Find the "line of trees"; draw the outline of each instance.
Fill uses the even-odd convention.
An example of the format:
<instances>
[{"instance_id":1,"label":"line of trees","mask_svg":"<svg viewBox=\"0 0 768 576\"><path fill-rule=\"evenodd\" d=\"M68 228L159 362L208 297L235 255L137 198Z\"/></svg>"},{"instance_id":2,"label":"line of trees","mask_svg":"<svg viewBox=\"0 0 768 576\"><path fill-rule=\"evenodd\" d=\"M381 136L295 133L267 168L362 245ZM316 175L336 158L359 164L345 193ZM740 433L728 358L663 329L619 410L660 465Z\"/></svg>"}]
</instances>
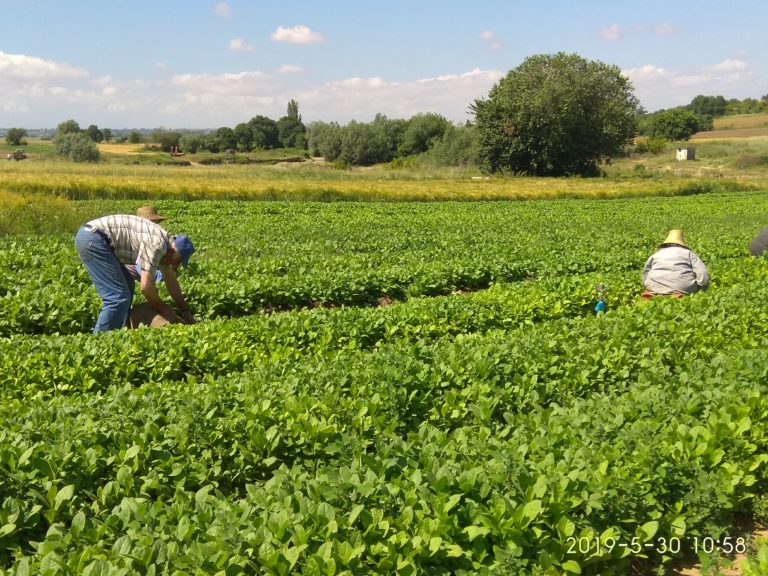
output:
<instances>
[{"instance_id":1,"label":"line of trees","mask_svg":"<svg viewBox=\"0 0 768 576\"><path fill-rule=\"evenodd\" d=\"M255 150L265 150L283 148L307 149L307 129L300 118L298 101L290 100L287 106L287 114L276 121L262 115L253 116L248 122L237 124L234 128L222 127L211 133L159 130L153 131L150 140L166 153L176 150L186 153L195 153L202 151L216 153L228 151L251 152ZM132 142L142 142L140 133L132 132L127 139Z\"/></svg>"},{"instance_id":2,"label":"line of trees","mask_svg":"<svg viewBox=\"0 0 768 576\"><path fill-rule=\"evenodd\" d=\"M302 121L298 103L293 99L287 104L287 115L276 121L260 114L234 127L220 127L215 132L205 133L192 132L186 133L162 130L153 131L150 141L164 151L180 150L185 153L197 153L203 151L214 153L233 151L244 153L281 148L305 150L310 155L323 157L328 161L341 165L366 166L430 152L434 163L466 164L471 162L472 143L471 126L456 127L440 114L418 114L409 119L390 119L379 113L371 123L353 122L343 126L335 122L313 122L306 126Z\"/></svg>"},{"instance_id":3,"label":"line of trees","mask_svg":"<svg viewBox=\"0 0 768 576\"><path fill-rule=\"evenodd\" d=\"M471 126L455 126L442 116L434 113L416 114L408 120L400 119L390 119L379 113L371 123L354 122L342 126L335 122L312 122L308 128L308 141L309 153L314 156L322 156L328 161L346 165L370 165L423 154L428 154L434 163L458 165L471 163L474 131Z\"/></svg>"},{"instance_id":4,"label":"line of trees","mask_svg":"<svg viewBox=\"0 0 768 576\"><path fill-rule=\"evenodd\" d=\"M645 141L661 143L687 139L694 133L712 128L714 117L737 113L768 112L768 94L760 99L727 100L722 96L696 96L689 105L647 114L640 105L631 82L617 67L563 52L531 56L495 84L485 98L476 99L469 107L475 117L474 122L456 126L437 113L418 114L408 119L391 119L379 113L371 123L353 121L346 125L319 121L304 125L295 99L288 102L286 115L276 121L260 114L245 122L206 133L157 130L151 134L152 144L167 152L250 152L262 149L298 149L340 165L363 166L392 161L406 163L412 158L437 165L478 165L483 172L557 176L599 174L599 166L633 147L636 135L646 136ZM111 131L92 125L82 131L73 119L58 126L55 138L55 153L80 161L98 161L97 142L111 140ZM24 129L12 129L5 138L23 139ZM134 130L127 139L139 143L142 135Z\"/></svg>"}]
</instances>

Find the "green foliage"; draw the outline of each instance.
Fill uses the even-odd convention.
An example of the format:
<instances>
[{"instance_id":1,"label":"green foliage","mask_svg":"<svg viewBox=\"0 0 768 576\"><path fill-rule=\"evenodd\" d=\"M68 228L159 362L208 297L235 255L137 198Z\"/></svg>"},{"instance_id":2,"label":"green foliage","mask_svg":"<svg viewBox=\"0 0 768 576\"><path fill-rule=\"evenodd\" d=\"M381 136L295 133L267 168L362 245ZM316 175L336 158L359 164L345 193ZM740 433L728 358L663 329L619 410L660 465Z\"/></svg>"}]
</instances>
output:
<instances>
[{"instance_id":1,"label":"green foliage","mask_svg":"<svg viewBox=\"0 0 768 576\"><path fill-rule=\"evenodd\" d=\"M301 123L301 116L299 112L299 105L297 101L292 99L288 102L287 107L286 116L294 120L298 123Z\"/></svg>"},{"instance_id":2,"label":"green foliage","mask_svg":"<svg viewBox=\"0 0 768 576\"><path fill-rule=\"evenodd\" d=\"M237 139L233 129L226 127L220 127L216 133L217 145L219 151L233 150L237 149ZM218 151L208 147L209 151Z\"/></svg>"},{"instance_id":3,"label":"green foliage","mask_svg":"<svg viewBox=\"0 0 768 576\"><path fill-rule=\"evenodd\" d=\"M742 576L760 576L768 573L768 541L764 538L759 538L757 542L757 553L747 558L741 565L741 572Z\"/></svg>"},{"instance_id":4,"label":"green foliage","mask_svg":"<svg viewBox=\"0 0 768 576\"><path fill-rule=\"evenodd\" d=\"M143 141L143 137L141 133L135 130L133 130L129 133L127 141L133 144L144 142Z\"/></svg>"},{"instance_id":5,"label":"green foliage","mask_svg":"<svg viewBox=\"0 0 768 576\"><path fill-rule=\"evenodd\" d=\"M378 163L387 162L392 159L393 154L382 131L372 124L352 122L341 130L341 149L338 158L350 165L357 166L367 166Z\"/></svg>"},{"instance_id":6,"label":"green foliage","mask_svg":"<svg viewBox=\"0 0 768 576\"><path fill-rule=\"evenodd\" d=\"M407 126L402 135L399 143L398 150L402 155L411 155L426 152L435 142L440 140L450 125L450 124L442 115L431 113L426 114L418 114L414 116L408 121Z\"/></svg>"},{"instance_id":7,"label":"green foliage","mask_svg":"<svg viewBox=\"0 0 768 576\"><path fill-rule=\"evenodd\" d=\"M163 129L153 130L151 137L151 141L157 145L164 152L170 153L170 152L179 148L182 134L178 132Z\"/></svg>"},{"instance_id":8,"label":"green foliage","mask_svg":"<svg viewBox=\"0 0 768 576\"><path fill-rule=\"evenodd\" d=\"M662 137L640 137L636 139L634 148L635 152L642 154L648 153L657 155L663 153L666 149L668 145L668 140Z\"/></svg>"},{"instance_id":9,"label":"green foliage","mask_svg":"<svg viewBox=\"0 0 768 576\"><path fill-rule=\"evenodd\" d=\"M184 133L179 140L179 147L182 152L194 154L204 146L205 138L202 134L196 133Z\"/></svg>"},{"instance_id":10,"label":"green foliage","mask_svg":"<svg viewBox=\"0 0 768 576\"><path fill-rule=\"evenodd\" d=\"M67 134L73 134L81 132L79 124L73 119L70 119L61 123L57 126L56 133L54 139Z\"/></svg>"},{"instance_id":11,"label":"green foliage","mask_svg":"<svg viewBox=\"0 0 768 576\"><path fill-rule=\"evenodd\" d=\"M722 116L726 114L726 99L722 96L711 96L697 95L685 108L690 111L699 116L707 116L711 118Z\"/></svg>"},{"instance_id":12,"label":"green foliage","mask_svg":"<svg viewBox=\"0 0 768 576\"><path fill-rule=\"evenodd\" d=\"M403 140L405 132L409 125L409 121L402 119L391 119L382 114L378 113L375 117L373 123L374 127L382 132L387 143L388 148L393 152L397 152Z\"/></svg>"},{"instance_id":13,"label":"green foliage","mask_svg":"<svg viewBox=\"0 0 768 576\"><path fill-rule=\"evenodd\" d=\"M280 147L279 131L277 123L273 120L262 115L257 115L246 123L242 123L237 125L234 130L234 135L237 141L237 146L240 151L248 152L255 149L270 149Z\"/></svg>"},{"instance_id":14,"label":"green foliage","mask_svg":"<svg viewBox=\"0 0 768 576\"><path fill-rule=\"evenodd\" d=\"M422 158L423 163L438 166L473 166L477 153L476 146L477 135L474 126L459 126L449 125L440 139L436 140Z\"/></svg>"},{"instance_id":15,"label":"green foliage","mask_svg":"<svg viewBox=\"0 0 768 576\"><path fill-rule=\"evenodd\" d=\"M306 148L307 144L306 127L300 121L293 117L289 116L285 116L278 120L277 125L279 140L282 147L289 148Z\"/></svg>"},{"instance_id":16,"label":"green foliage","mask_svg":"<svg viewBox=\"0 0 768 576\"><path fill-rule=\"evenodd\" d=\"M688 140L694 134L702 129L707 129L706 125L700 127L700 119L692 112L683 108L675 108L673 109L660 111L650 115L643 119L641 129L642 133L652 138L670 141ZM711 127L711 118L708 127Z\"/></svg>"},{"instance_id":17,"label":"green foliage","mask_svg":"<svg viewBox=\"0 0 768 576\"><path fill-rule=\"evenodd\" d=\"M93 124L88 126L84 131L93 142L100 142L105 139L103 132L95 125Z\"/></svg>"},{"instance_id":18,"label":"green foliage","mask_svg":"<svg viewBox=\"0 0 768 576\"><path fill-rule=\"evenodd\" d=\"M59 234L63 231L75 230L82 222L83 215L77 205L62 198L53 195L30 193L32 194L0 194L0 236L13 235L18 235L22 236ZM4 258L0 258L0 262L8 262ZM20 244L11 243L20 248ZM0 304L0 309L5 308Z\"/></svg>"},{"instance_id":19,"label":"green foliage","mask_svg":"<svg viewBox=\"0 0 768 576\"><path fill-rule=\"evenodd\" d=\"M559 53L554 55L540 55L529 57L518 67L510 72L492 88L488 98L476 100L471 107L475 115L479 142L479 164L485 171L535 175L596 175L599 162L619 153L635 134L635 115L639 106L631 85L618 68L596 61L588 61L574 54Z\"/></svg>"},{"instance_id":20,"label":"green foliage","mask_svg":"<svg viewBox=\"0 0 768 576\"><path fill-rule=\"evenodd\" d=\"M326 122L315 121L308 124L308 148L311 156L322 156L329 162L335 161L339 156L341 152L341 128L339 124L335 122L328 123Z\"/></svg>"},{"instance_id":21,"label":"green foliage","mask_svg":"<svg viewBox=\"0 0 768 576\"><path fill-rule=\"evenodd\" d=\"M764 191L663 198L475 203L166 202L159 207L171 229L190 233L200 252L179 278L200 324L89 335L99 302L72 244L73 228L0 238L0 427L0 571L18 574L457 574L596 574L664 573L672 560L692 552L693 538L718 538L729 531L734 513L761 513L768 470L768 309L768 268L764 259L749 257L746 247L768 205ZM639 299L641 265L674 222L710 267L713 280L710 290L681 299ZM133 211L136 201L72 202L83 220L108 211ZM607 284L605 315L592 314L599 282ZM750 575L764 573L762 545L749 560Z\"/></svg>"},{"instance_id":22,"label":"green foliage","mask_svg":"<svg viewBox=\"0 0 768 576\"><path fill-rule=\"evenodd\" d=\"M11 146L17 146L22 145L24 136L27 134L27 130L23 128L11 128L6 131L5 138L7 144Z\"/></svg>"},{"instance_id":23,"label":"green foliage","mask_svg":"<svg viewBox=\"0 0 768 576\"><path fill-rule=\"evenodd\" d=\"M54 141L54 150L57 155L68 159L74 162L85 162L94 163L99 161L100 153L94 141L84 132L66 133L63 135L57 135Z\"/></svg>"},{"instance_id":24,"label":"green foliage","mask_svg":"<svg viewBox=\"0 0 768 576\"><path fill-rule=\"evenodd\" d=\"M752 98L747 98L743 100L733 99L729 100L726 106L726 115L734 115L760 113L768 112L768 100L763 99L759 100Z\"/></svg>"}]
</instances>

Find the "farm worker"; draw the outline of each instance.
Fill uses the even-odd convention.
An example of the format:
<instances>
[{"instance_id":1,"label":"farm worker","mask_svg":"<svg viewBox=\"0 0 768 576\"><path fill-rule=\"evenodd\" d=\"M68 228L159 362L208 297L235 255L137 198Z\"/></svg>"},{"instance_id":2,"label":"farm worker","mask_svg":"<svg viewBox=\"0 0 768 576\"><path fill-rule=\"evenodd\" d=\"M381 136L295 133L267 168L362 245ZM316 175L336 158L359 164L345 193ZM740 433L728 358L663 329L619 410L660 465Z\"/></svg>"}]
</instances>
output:
<instances>
[{"instance_id":1,"label":"farm worker","mask_svg":"<svg viewBox=\"0 0 768 576\"><path fill-rule=\"evenodd\" d=\"M647 260L642 274L643 284L646 290L643 294L643 298L649 298L656 295L672 295L678 297L706 289L709 284L710 277L706 266L700 258L685 244L682 230L673 228L655 253Z\"/></svg>"},{"instance_id":2,"label":"farm worker","mask_svg":"<svg viewBox=\"0 0 768 576\"><path fill-rule=\"evenodd\" d=\"M194 321L177 280L176 269L180 263L186 267L195 249L190 239L185 235L170 236L161 226L147 219L132 215L111 215L93 220L80 227L75 239L76 248L102 301L102 306L93 333L123 328L127 320L132 301L134 279L128 268L138 262L140 266L140 288L147 301L163 316L176 317L174 309L160 299L155 282L155 272L158 267L162 268L167 289L174 301L184 322L190 323Z\"/></svg>"},{"instance_id":3,"label":"farm worker","mask_svg":"<svg viewBox=\"0 0 768 576\"><path fill-rule=\"evenodd\" d=\"M749 245L750 253L754 256L762 256L768 249L768 225L759 232L755 238L753 238Z\"/></svg>"}]
</instances>

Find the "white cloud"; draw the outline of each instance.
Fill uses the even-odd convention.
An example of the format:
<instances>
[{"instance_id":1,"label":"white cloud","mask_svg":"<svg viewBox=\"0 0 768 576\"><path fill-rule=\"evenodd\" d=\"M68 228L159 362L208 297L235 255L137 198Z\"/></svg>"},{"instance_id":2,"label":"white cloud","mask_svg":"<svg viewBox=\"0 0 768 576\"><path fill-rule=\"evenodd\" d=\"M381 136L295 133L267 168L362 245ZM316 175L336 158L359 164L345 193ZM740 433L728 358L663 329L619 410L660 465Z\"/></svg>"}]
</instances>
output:
<instances>
[{"instance_id":1,"label":"white cloud","mask_svg":"<svg viewBox=\"0 0 768 576\"><path fill-rule=\"evenodd\" d=\"M480 33L480 37L484 40L486 40L488 48L492 50L496 50L501 47L501 43L493 31L484 31Z\"/></svg>"},{"instance_id":2,"label":"white cloud","mask_svg":"<svg viewBox=\"0 0 768 576\"><path fill-rule=\"evenodd\" d=\"M325 37L318 33L314 32L308 27L304 25L298 25L292 28L279 27L276 31L272 33L271 38L273 41L300 44L310 44L321 43L325 41Z\"/></svg>"},{"instance_id":3,"label":"white cloud","mask_svg":"<svg viewBox=\"0 0 768 576\"><path fill-rule=\"evenodd\" d=\"M466 73L445 75L406 82L388 81L380 77L360 78L350 78L327 83L301 92L296 97L302 108L303 118L333 119L343 123L352 120L371 121L378 112L392 118L409 118L418 113L434 112L442 115L452 121L461 122L469 119L468 107L475 99L486 97L492 86L504 75L500 72L476 69Z\"/></svg>"},{"instance_id":4,"label":"white cloud","mask_svg":"<svg viewBox=\"0 0 768 576\"><path fill-rule=\"evenodd\" d=\"M613 24L610 26L602 29L600 32L601 37L605 40L611 41L615 41L621 39L624 34L622 28L617 24Z\"/></svg>"},{"instance_id":5,"label":"white cloud","mask_svg":"<svg viewBox=\"0 0 768 576\"><path fill-rule=\"evenodd\" d=\"M246 71L237 73L217 74L184 74L173 76L170 86L178 91L175 98L164 104L164 111L182 118L191 119L196 115L204 117L208 122L214 122L220 118L230 118L234 120L233 113L238 115L238 122L245 121L253 115L252 111L274 106L279 97L280 89L274 85L270 76L258 71Z\"/></svg>"},{"instance_id":6,"label":"white cloud","mask_svg":"<svg viewBox=\"0 0 768 576\"><path fill-rule=\"evenodd\" d=\"M292 65L284 65L278 68L277 72L281 74L293 74L302 72L304 70L303 67Z\"/></svg>"},{"instance_id":7,"label":"white cloud","mask_svg":"<svg viewBox=\"0 0 768 576\"><path fill-rule=\"evenodd\" d=\"M255 46L249 43L245 40L241 38L233 38L228 42L228 47L230 51L238 52L240 51L251 52L255 50Z\"/></svg>"},{"instance_id":8,"label":"white cloud","mask_svg":"<svg viewBox=\"0 0 768 576\"><path fill-rule=\"evenodd\" d=\"M662 80L669 77L669 74L662 68L651 65L646 65L639 68L634 68L622 71L622 73L634 82L651 81Z\"/></svg>"},{"instance_id":9,"label":"white cloud","mask_svg":"<svg viewBox=\"0 0 768 576\"><path fill-rule=\"evenodd\" d=\"M0 51L0 83L4 81L82 78L88 75L86 71L69 65L26 55L10 54Z\"/></svg>"},{"instance_id":10,"label":"white cloud","mask_svg":"<svg viewBox=\"0 0 768 576\"><path fill-rule=\"evenodd\" d=\"M432 112L441 114L452 121L463 122L470 118L467 106L476 99L486 97L493 84L503 76L501 72L477 69L464 73L442 75L405 82L395 81L381 77L349 78L313 85L299 85L307 78L297 73L300 67L285 65L275 75L253 70L222 74L180 74L148 80L119 81L107 76L89 80L52 79L46 82L24 82L14 87L7 83L0 83L0 126L20 126L54 127L64 119L73 118L82 124L114 128L144 127L201 128L232 127L258 114L274 118L282 117L288 100L297 99L305 122L315 120L346 122L352 120L371 121L378 112L393 118L409 118L417 113Z\"/></svg>"},{"instance_id":11,"label":"white cloud","mask_svg":"<svg viewBox=\"0 0 768 576\"><path fill-rule=\"evenodd\" d=\"M226 19L229 19L232 13L231 7L225 2L218 2L213 9L214 14L215 14Z\"/></svg>"},{"instance_id":12,"label":"white cloud","mask_svg":"<svg viewBox=\"0 0 768 576\"><path fill-rule=\"evenodd\" d=\"M688 104L697 94L723 94L727 97L744 98L759 92L765 83L752 75L747 64L739 60L729 59L719 63L693 72L674 72L652 65L629 69L622 72L625 76L629 77L635 88L635 93L648 111Z\"/></svg>"},{"instance_id":13,"label":"white cloud","mask_svg":"<svg viewBox=\"0 0 768 576\"><path fill-rule=\"evenodd\" d=\"M690 74L688 75L680 75L670 78L670 85L677 88L696 87L704 86L709 84L713 81L712 77L704 74Z\"/></svg>"},{"instance_id":14,"label":"white cloud","mask_svg":"<svg viewBox=\"0 0 768 576\"><path fill-rule=\"evenodd\" d=\"M711 67L712 71L720 72L741 72L747 70L748 66L745 62L738 60L732 59L728 59Z\"/></svg>"}]
</instances>

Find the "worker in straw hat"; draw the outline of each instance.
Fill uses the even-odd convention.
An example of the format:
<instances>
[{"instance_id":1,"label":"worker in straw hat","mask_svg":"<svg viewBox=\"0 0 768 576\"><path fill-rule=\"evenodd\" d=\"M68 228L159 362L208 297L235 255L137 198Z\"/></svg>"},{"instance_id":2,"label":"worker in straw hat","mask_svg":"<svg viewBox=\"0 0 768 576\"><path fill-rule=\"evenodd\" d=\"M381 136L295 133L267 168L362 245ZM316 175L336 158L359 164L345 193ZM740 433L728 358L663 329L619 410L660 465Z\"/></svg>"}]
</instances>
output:
<instances>
[{"instance_id":1,"label":"worker in straw hat","mask_svg":"<svg viewBox=\"0 0 768 576\"><path fill-rule=\"evenodd\" d=\"M155 272L158 267L162 269L167 290L175 303L182 321L189 323L194 322L176 276L176 269L180 263L186 267L195 249L190 239L185 235L170 236L158 223L133 215L109 215L86 223L79 230L75 239L76 248L102 301L102 305L93 333L122 328L126 324L133 297L134 278L129 272L129 267L138 262L140 266L140 289L148 303L161 315L173 318L177 317L177 312L159 297L155 281Z\"/></svg>"},{"instance_id":2,"label":"worker in straw hat","mask_svg":"<svg viewBox=\"0 0 768 576\"><path fill-rule=\"evenodd\" d=\"M649 298L656 295L670 295L678 297L707 289L710 278L706 265L685 243L682 230L672 229L658 249L646 262L642 275L645 291L642 298Z\"/></svg>"},{"instance_id":3,"label":"worker in straw hat","mask_svg":"<svg viewBox=\"0 0 768 576\"><path fill-rule=\"evenodd\" d=\"M159 313L148 301L130 308L127 324L128 328L137 328L143 325L154 327L161 327L168 324L182 322L183 320L177 316L173 315ZM136 215L157 224L160 224L169 218L159 215L156 207L151 205L142 206L137 209ZM141 273L141 264L137 261L134 266L126 265L126 268L135 281L140 281ZM156 286L165 280L162 272L158 266L155 272L155 282ZM134 293L134 285L129 282L129 287L131 291L131 297Z\"/></svg>"}]
</instances>

